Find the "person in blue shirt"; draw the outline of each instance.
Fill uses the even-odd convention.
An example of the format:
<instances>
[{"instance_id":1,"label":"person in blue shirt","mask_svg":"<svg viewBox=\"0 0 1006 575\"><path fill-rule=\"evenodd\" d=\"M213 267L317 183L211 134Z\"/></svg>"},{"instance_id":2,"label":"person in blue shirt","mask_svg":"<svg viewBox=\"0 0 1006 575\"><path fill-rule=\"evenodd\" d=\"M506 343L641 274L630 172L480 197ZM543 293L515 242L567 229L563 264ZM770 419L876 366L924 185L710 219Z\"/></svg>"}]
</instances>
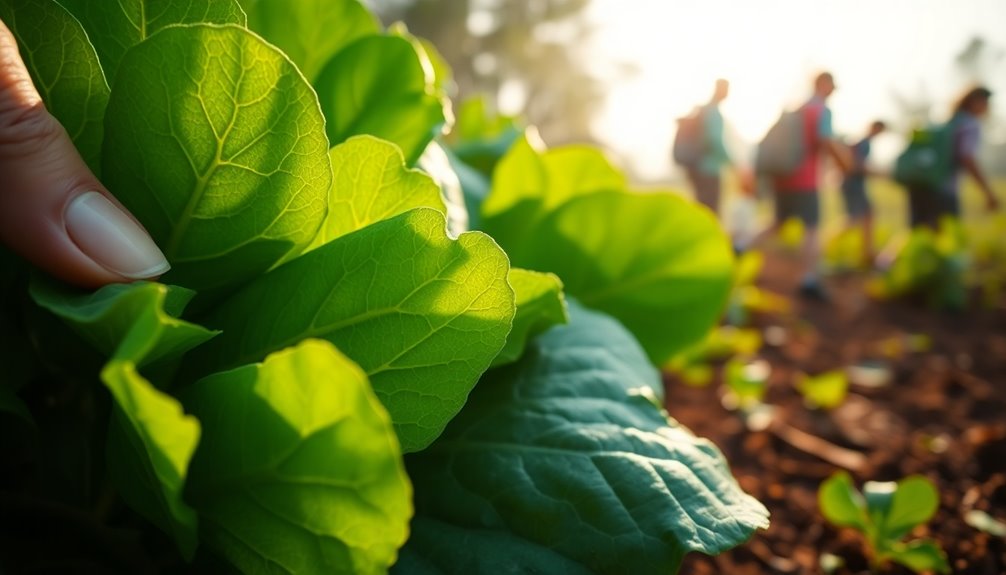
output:
<instances>
[{"instance_id":1,"label":"person in blue shirt","mask_svg":"<svg viewBox=\"0 0 1006 575\"><path fill-rule=\"evenodd\" d=\"M886 130L886 124L879 120L872 123L865 137L851 147L852 163L852 168L845 176L842 182L841 190L847 216L847 227L860 227L863 240L863 262L868 265L873 261L874 257L872 231L873 214L871 204L867 194L866 179L870 172L867 167L867 160L871 151L871 143L874 138Z\"/></svg>"},{"instance_id":2,"label":"person in blue shirt","mask_svg":"<svg viewBox=\"0 0 1006 575\"><path fill-rule=\"evenodd\" d=\"M953 171L944 183L936 189L909 188L910 222L912 226L924 226L935 230L943 216L960 217L960 175L965 172L973 178L985 196L987 210L992 211L998 210L1000 202L977 160L981 136L981 119L987 116L992 92L986 87L979 86L969 90L956 104L950 123L953 133Z\"/></svg>"},{"instance_id":3,"label":"person in blue shirt","mask_svg":"<svg viewBox=\"0 0 1006 575\"><path fill-rule=\"evenodd\" d=\"M703 151L698 161L693 165L688 166L686 172L693 189L696 200L709 208L718 216L721 196L721 172L724 167L732 166L733 162L725 144L724 134L725 124L719 105L729 95L729 82L724 79L717 79L713 95L708 103L701 107L699 111L701 115ZM742 183L746 180L741 176Z\"/></svg>"}]
</instances>

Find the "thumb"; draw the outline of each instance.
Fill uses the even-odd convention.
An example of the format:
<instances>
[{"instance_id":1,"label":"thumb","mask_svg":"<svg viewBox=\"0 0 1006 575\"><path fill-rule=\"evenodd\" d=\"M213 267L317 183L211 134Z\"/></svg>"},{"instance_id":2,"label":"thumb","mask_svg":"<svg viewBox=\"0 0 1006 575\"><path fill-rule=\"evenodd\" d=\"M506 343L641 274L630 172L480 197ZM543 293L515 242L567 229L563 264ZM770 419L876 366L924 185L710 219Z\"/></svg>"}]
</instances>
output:
<instances>
[{"instance_id":1,"label":"thumb","mask_svg":"<svg viewBox=\"0 0 1006 575\"><path fill-rule=\"evenodd\" d=\"M170 268L166 258L143 228L96 179L78 153L64 128L46 109L19 54L15 40L9 29L0 20L0 240L35 265L68 282L87 287L156 277Z\"/></svg>"}]
</instances>

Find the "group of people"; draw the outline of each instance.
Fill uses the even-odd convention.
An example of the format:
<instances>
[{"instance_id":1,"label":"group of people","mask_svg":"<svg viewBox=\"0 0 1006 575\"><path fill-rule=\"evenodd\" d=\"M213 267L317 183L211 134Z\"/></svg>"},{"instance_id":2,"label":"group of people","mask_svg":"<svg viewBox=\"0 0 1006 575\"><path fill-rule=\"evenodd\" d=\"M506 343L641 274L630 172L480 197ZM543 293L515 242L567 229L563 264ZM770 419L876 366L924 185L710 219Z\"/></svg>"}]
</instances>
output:
<instances>
[{"instance_id":1,"label":"group of people","mask_svg":"<svg viewBox=\"0 0 1006 575\"><path fill-rule=\"evenodd\" d=\"M836 88L832 74L824 72L814 77L812 95L795 113L801 124L802 153L793 169L765 177L774 198L774 221L747 245L737 248L756 247L775 234L783 223L793 218L802 222L805 231L800 253L800 263L803 274L799 290L802 295L821 300L829 299L819 274L821 242L819 234L822 160L830 159L844 175L841 190L849 223L862 229L866 262L873 262L872 231L873 211L867 192L867 176L876 175L867 165L873 139L888 128L883 121L874 121L860 140L851 146L836 138L832 126L832 112L826 103ZM974 87L961 96L947 125L952 145L950 167L944 180L935 185L910 185L906 187L911 225L936 227L943 216L960 216L960 176L967 172L983 191L989 211L998 209L999 201L977 160L982 118L988 114L991 91L984 87ZM730 91L727 80L717 80L712 98L690 117L699 124L701 150L690 161L682 163L694 191L695 199L718 214L721 194L721 176L724 169L732 169L738 174L744 194L754 196L756 171L741 168L728 151L724 141L724 121L719 107Z\"/></svg>"}]
</instances>

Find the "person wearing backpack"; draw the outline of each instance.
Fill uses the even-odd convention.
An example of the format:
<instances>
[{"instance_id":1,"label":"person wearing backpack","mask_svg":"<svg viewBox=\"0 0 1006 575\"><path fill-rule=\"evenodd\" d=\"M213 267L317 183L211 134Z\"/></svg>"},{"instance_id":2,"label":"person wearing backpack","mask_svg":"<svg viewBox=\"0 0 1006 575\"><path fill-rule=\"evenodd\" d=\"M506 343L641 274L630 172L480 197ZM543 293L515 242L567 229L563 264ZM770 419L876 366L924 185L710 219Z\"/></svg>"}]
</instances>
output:
<instances>
[{"instance_id":1,"label":"person wearing backpack","mask_svg":"<svg viewBox=\"0 0 1006 575\"><path fill-rule=\"evenodd\" d=\"M800 263L802 276L799 291L805 297L825 301L829 298L821 282L819 271L820 241L818 230L820 219L820 164L822 155L830 156L845 174L852 170L852 162L847 148L833 136L832 113L825 103L836 87L830 72L823 72L814 77L812 97L796 111L785 113L771 129L759 146L755 164L757 173L770 178L775 201L775 215L773 223L753 241L752 245L758 245L768 237L776 234L784 222L793 217L803 222L804 234Z\"/></svg>"},{"instance_id":2,"label":"person wearing backpack","mask_svg":"<svg viewBox=\"0 0 1006 575\"><path fill-rule=\"evenodd\" d=\"M689 116L679 119L673 152L675 161L684 168L693 190L696 201L706 206L718 215L721 195L721 169L733 164L724 142L724 120L718 105L729 95L729 82L724 79L718 79L715 84L713 96L707 104L699 107Z\"/></svg>"},{"instance_id":3,"label":"person wearing backpack","mask_svg":"<svg viewBox=\"0 0 1006 575\"><path fill-rule=\"evenodd\" d=\"M972 176L985 196L987 209L992 212L999 208L999 201L977 160L981 136L981 119L988 114L991 92L987 87L979 86L969 90L955 105L953 115L947 124L915 136L928 139L922 142L913 142L899 158L895 170L895 178L905 184L908 189L911 226L926 226L935 230L943 216L960 217L960 176L963 171ZM927 151L934 159L930 164L930 171L924 174L917 164Z\"/></svg>"},{"instance_id":4,"label":"person wearing backpack","mask_svg":"<svg viewBox=\"0 0 1006 575\"><path fill-rule=\"evenodd\" d=\"M843 177L841 188L842 196L846 212L846 223L847 229L858 226L861 230L863 243L863 262L869 266L874 259L872 223L873 219L873 212L866 188L866 179L871 173L866 164L871 151L871 143L874 138L886 130L886 125L883 121L877 120L872 122L865 136L850 148L853 164L853 169Z\"/></svg>"}]
</instances>

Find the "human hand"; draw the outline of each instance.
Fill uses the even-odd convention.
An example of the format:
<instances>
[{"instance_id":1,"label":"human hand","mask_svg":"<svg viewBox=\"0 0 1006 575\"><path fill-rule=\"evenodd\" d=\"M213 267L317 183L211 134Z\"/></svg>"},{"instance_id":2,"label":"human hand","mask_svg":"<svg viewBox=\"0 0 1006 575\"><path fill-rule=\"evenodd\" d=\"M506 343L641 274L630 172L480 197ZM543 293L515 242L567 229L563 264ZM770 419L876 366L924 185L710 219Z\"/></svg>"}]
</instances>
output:
<instances>
[{"instance_id":1,"label":"human hand","mask_svg":"<svg viewBox=\"0 0 1006 575\"><path fill-rule=\"evenodd\" d=\"M170 268L166 258L144 229L97 180L80 156L65 130L46 109L18 52L16 41L9 29L0 20L0 241L40 268L61 279L85 287L157 277Z\"/></svg>"}]
</instances>

